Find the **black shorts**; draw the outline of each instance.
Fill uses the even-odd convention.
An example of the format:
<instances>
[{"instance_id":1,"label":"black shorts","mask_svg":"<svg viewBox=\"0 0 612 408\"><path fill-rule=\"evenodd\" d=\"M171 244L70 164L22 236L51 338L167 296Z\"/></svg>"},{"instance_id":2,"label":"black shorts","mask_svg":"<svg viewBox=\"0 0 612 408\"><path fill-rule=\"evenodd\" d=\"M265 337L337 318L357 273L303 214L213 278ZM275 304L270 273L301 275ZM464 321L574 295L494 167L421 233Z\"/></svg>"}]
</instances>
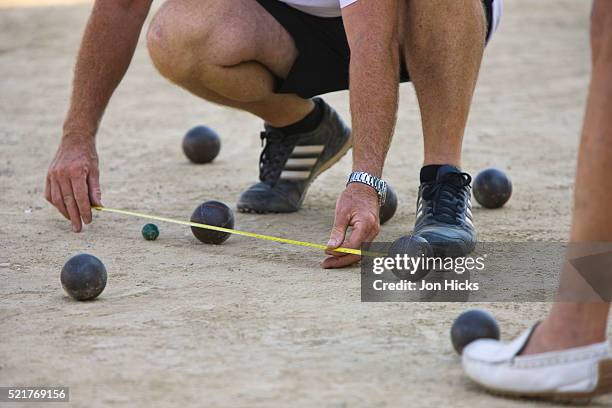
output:
<instances>
[{"instance_id":1,"label":"black shorts","mask_svg":"<svg viewBox=\"0 0 612 408\"><path fill-rule=\"evenodd\" d=\"M257 0L285 29L292 37L299 53L291 69L286 78L277 78L276 92L296 94L304 98L308 98L330 92L349 89L349 69L350 51L343 24L342 17L328 18L314 16L296 9L278 0ZM491 31L493 18L492 4L494 0L483 0L488 24L487 39ZM400 82L409 82L409 76L403 61L400 72Z\"/></svg>"}]
</instances>

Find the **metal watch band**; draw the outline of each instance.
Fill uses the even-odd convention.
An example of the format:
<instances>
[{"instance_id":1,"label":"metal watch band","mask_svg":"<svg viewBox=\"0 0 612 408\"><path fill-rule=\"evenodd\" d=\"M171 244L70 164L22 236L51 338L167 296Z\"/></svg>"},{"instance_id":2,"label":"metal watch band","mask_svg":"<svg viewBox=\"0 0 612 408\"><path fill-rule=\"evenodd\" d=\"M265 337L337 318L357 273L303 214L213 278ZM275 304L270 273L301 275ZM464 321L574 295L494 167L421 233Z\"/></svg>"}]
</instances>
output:
<instances>
[{"instance_id":1,"label":"metal watch band","mask_svg":"<svg viewBox=\"0 0 612 408\"><path fill-rule=\"evenodd\" d=\"M359 183L367 185L373 188L377 192L381 207L384 203L386 198L387 184L384 180L378 178L366 172L357 171L350 174L348 180L347 185L351 183Z\"/></svg>"}]
</instances>

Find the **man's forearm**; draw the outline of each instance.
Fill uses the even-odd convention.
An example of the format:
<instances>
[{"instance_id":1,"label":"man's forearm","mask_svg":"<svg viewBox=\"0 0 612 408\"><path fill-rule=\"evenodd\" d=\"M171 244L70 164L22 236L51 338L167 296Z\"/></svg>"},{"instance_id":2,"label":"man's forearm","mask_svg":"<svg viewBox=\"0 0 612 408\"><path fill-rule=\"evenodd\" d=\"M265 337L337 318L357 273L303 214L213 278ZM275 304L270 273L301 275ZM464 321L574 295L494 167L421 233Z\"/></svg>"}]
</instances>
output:
<instances>
[{"instance_id":1,"label":"man's forearm","mask_svg":"<svg viewBox=\"0 0 612 408\"><path fill-rule=\"evenodd\" d=\"M398 0L379 0L375 1L358 1L344 8L342 14L346 33L351 52L351 58L349 70L350 83L349 85L353 135L353 171L366 171L380 178L395 124L398 101L399 77L398 11L400 6Z\"/></svg>"},{"instance_id":2,"label":"man's forearm","mask_svg":"<svg viewBox=\"0 0 612 408\"><path fill-rule=\"evenodd\" d=\"M399 52L395 46L386 46L376 43L363 41L358 50L352 51L350 69L350 100L353 134L353 171L364 171L381 178L384 163L395 125L398 101L399 75Z\"/></svg>"},{"instance_id":3,"label":"man's forearm","mask_svg":"<svg viewBox=\"0 0 612 408\"><path fill-rule=\"evenodd\" d=\"M78 55L75 70L70 106L64 125L64 137L93 137L97 130L98 125L111 96L127 70L134 52L141 30L152 0L97 0L86 28Z\"/></svg>"}]
</instances>

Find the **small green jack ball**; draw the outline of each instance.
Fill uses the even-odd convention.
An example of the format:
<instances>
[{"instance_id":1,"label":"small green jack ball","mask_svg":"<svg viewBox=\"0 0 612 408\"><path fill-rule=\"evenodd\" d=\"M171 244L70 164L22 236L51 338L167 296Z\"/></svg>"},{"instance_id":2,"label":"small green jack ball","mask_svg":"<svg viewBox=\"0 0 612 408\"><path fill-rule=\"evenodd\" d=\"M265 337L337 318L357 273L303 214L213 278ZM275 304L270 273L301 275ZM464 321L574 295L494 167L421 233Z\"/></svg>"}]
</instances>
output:
<instances>
[{"instance_id":1,"label":"small green jack ball","mask_svg":"<svg viewBox=\"0 0 612 408\"><path fill-rule=\"evenodd\" d=\"M154 224L147 224L142 228L142 235L146 241L147 240L152 241L157 239L159 235L159 231L158 227Z\"/></svg>"}]
</instances>

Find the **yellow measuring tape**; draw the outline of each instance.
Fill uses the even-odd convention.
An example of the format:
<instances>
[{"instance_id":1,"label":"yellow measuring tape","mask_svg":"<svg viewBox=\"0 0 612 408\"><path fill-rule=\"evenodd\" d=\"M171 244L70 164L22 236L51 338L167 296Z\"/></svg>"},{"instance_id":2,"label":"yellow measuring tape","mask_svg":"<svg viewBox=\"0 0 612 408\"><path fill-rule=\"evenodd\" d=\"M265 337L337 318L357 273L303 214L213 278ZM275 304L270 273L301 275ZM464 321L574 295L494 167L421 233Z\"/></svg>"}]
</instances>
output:
<instances>
[{"instance_id":1,"label":"yellow measuring tape","mask_svg":"<svg viewBox=\"0 0 612 408\"><path fill-rule=\"evenodd\" d=\"M93 208L99 211L107 212L143 218L182 225L218 231L249 237L293 245L314 248L324 250L330 249L325 245L318 244L302 241L294 240L249 232L210 225L186 221L177 220L169 218L129 211L98 206L93 206ZM362 255L362 251L358 249L346 248L341 247L333 249L333 251L338 252L357 255Z\"/></svg>"}]
</instances>

